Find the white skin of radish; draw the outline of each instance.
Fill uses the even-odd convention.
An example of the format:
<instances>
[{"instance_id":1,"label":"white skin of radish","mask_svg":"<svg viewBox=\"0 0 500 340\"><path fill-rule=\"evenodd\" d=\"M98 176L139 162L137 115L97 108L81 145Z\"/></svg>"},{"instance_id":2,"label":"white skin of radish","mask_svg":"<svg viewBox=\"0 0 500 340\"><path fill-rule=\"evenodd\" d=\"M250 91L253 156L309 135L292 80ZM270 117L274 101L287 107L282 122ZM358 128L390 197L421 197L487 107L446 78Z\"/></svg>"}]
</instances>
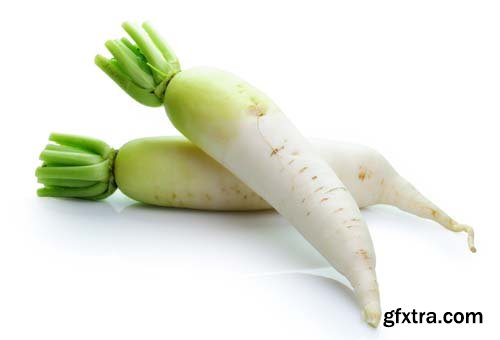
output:
<instances>
[{"instance_id":1,"label":"white skin of radish","mask_svg":"<svg viewBox=\"0 0 500 340\"><path fill-rule=\"evenodd\" d=\"M378 287L375 272L375 254L368 230L355 201L329 165L289 122L280 111L271 111L260 117L250 117L242 122L244 126L238 129L239 133L218 156L222 164L259 194L294 225L335 268L349 279L359 302L363 309L365 319L372 325L376 324L380 313ZM275 133L278 128L280 133Z\"/></svg>"},{"instance_id":2,"label":"white skin of radish","mask_svg":"<svg viewBox=\"0 0 500 340\"><path fill-rule=\"evenodd\" d=\"M354 199L345 188L335 173L269 99L259 91L231 74L211 68L198 68L180 72L178 61L168 47L149 25L143 25L145 32L127 22L124 27L141 49L153 70L153 77L147 72L142 73L130 65L132 61L115 55L121 68L113 67L110 61L97 57L96 62L103 70L133 97L145 105L158 106L158 99L149 91L150 84L146 81L145 89L143 80L149 80L156 86L155 95L164 94L164 104L170 119L181 132L205 152L223 165L269 203L295 226L333 265L349 279L363 309L363 316L370 325L376 326L380 318L379 296L375 273L375 257L370 236ZM394 173L389 182L384 184L385 179L364 184L372 189L358 198L358 204L363 205L377 199L387 203L396 202L403 209L425 217L430 216L453 231L469 231L469 244L472 237L472 229L459 225L422 196L408 183ZM177 196L173 191L166 200L155 183L149 183L156 188L148 190L139 185L119 185L124 191L128 189L146 198L152 193L155 203L170 203L184 205L176 200ZM371 178L376 171L362 164L357 171L360 183ZM186 202L192 203L193 189L202 188L209 192L207 185L196 187L191 182ZM114 170L119 174L120 154L118 155ZM214 205L210 194L204 193L204 197ZM123 171L125 182L131 172ZM352 190L358 190L358 182L354 181ZM199 201L193 205L204 206Z\"/></svg>"},{"instance_id":3,"label":"white skin of radish","mask_svg":"<svg viewBox=\"0 0 500 340\"><path fill-rule=\"evenodd\" d=\"M165 94L165 107L172 122L187 138L220 163L270 204L296 228L333 266L349 280L362 310L363 317L371 326L376 326L380 319L380 307L378 286L375 271L375 255L371 238L356 202L332 169L278 108L265 95L242 80L226 72L208 68L198 68L181 72L172 79Z\"/></svg>"},{"instance_id":4,"label":"white skin of radish","mask_svg":"<svg viewBox=\"0 0 500 340\"><path fill-rule=\"evenodd\" d=\"M474 231L470 226L458 223L441 209L423 195L409 182L399 175L384 157L376 151L367 147L353 144L315 140L314 144L323 157L335 170L338 175L346 184L361 208L375 204L386 204L396 206L402 210L418 216L436 221L448 230L455 232L464 232L468 234L468 247L472 252L476 252L474 241Z\"/></svg>"},{"instance_id":5,"label":"white skin of radish","mask_svg":"<svg viewBox=\"0 0 500 340\"><path fill-rule=\"evenodd\" d=\"M121 148L115 161L115 179L122 192L133 199L146 203L160 206L215 210L259 210L273 208L226 169L183 137L151 137L131 141ZM415 215L433 220L453 232L468 232L469 247L474 253L473 229L465 225L459 224L438 207L416 190L410 183L400 176L380 153L366 146L325 140L311 140L314 147L344 183L360 208L382 203L392 205Z\"/></svg>"}]
</instances>

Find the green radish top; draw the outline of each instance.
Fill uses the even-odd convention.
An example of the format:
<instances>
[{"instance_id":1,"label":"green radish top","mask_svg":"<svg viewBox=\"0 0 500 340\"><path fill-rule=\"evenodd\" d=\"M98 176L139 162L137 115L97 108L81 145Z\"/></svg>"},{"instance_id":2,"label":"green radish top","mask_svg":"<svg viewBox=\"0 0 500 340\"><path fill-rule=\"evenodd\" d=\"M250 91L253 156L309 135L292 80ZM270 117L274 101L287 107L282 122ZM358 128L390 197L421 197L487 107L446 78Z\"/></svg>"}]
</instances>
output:
<instances>
[{"instance_id":1,"label":"green radish top","mask_svg":"<svg viewBox=\"0 0 500 340\"><path fill-rule=\"evenodd\" d=\"M36 175L38 182L45 185L37 191L38 196L45 197L70 197L96 200L105 198L112 194L116 189L113 173L113 165L116 151L102 141L87 137L53 133L48 139L56 144L48 144L39 157L44 163L36 169Z\"/></svg>"},{"instance_id":2,"label":"green radish top","mask_svg":"<svg viewBox=\"0 0 500 340\"><path fill-rule=\"evenodd\" d=\"M176 73L180 72L180 64L173 51L152 27L147 22L140 27L126 21L122 26L136 44L125 38L117 40L110 40L105 43L106 48L111 52L114 58L108 59L100 55L95 56L95 63L128 94L137 101L147 106L161 106L166 88L169 82Z\"/></svg>"},{"instance_id":3,"label":"green radish top","mask_svg":"<svg viewBox=\"0 0 500 340\"><path fill-rule=\"evenodd\" d=\"M96 56L95 61L98 66L127 93L138 102L148 106L164 106L171 121L177 129L197 145L209 143L230 143L231 138L238 134L237 125L245 118L254 119L279 110L272 100L259 90L233 74L209 67L199 67L181 71L178 60L173 52L147 22L140 26L126 22L122 26L132 39L134 44L125 38L107 41L105 45L114 58L108 59L100 55ZM232 119L235 124L228 124ZM203 135L208 140L202 141Z\"/></svg>"}]
</instances>

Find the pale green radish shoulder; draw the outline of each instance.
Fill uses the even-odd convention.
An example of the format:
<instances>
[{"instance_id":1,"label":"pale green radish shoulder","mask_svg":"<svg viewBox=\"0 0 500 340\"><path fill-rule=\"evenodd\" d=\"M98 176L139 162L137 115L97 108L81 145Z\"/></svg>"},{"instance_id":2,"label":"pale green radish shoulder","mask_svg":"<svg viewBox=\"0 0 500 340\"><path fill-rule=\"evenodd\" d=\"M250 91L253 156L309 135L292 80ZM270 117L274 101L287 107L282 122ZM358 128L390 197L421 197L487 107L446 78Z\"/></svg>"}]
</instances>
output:
<instances>
[{"instance_id":1,"label":"pale green radish shoulder","mask_svg":"<svg viewBox=\"0 0 500 340\"><path fill-rule=\"evenodd\" d=\"M206 154L183 137L151 137L132 141L122 146L117 154L114 166L114 175L117 185L123 193L134 199L145 203L170 207L225 211L226 210L253 210L270 209L269 205L259 196Z\"/></svg>"},{"instance_id":2,"label":"pale green radish shoulder","mask_svg":"<svg viewBox=\"0 0 500 340\"><path fill-rule=\"evenodd\" d=\"M232 74L215 68L207 67L196 67L178 73L169 83L164 99L165 108L170 119L177 129L184 134L192 135L191 139L195 144L209 141L196 141L209 135L210 143L216 142L226 143L239 133L237 124L243 117L248 116L252 117L261 116L278 109L274 103L263 93L243 80Z\"/></svg>"}]
</instances>

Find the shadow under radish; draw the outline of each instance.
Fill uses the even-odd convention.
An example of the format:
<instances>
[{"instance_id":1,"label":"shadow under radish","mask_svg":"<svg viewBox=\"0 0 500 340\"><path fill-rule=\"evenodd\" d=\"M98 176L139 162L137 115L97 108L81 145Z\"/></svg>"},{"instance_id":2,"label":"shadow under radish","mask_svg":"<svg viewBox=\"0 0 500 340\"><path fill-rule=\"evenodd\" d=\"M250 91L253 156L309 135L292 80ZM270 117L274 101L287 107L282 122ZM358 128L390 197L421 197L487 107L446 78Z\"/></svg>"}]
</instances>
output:
<instances>
[{"instance_id":1,"label":"shadow under radish","mask_svg":"<svg viewBox=\"0 0 500 340\"><path fill-rule=\"evenodd\" d=\"M328 263L303 238L287 221L274 211L248 212L218 212L158 207L119 200L89 201L66 199L48 199L38 199L35 203L36 209L52 223L34 226L38 238L56 251L93 256L114 256L127 260L147 264L153 262L171 270L185 268L194 271L252 274L329 267Z\"/></svg>"}]
</instances>

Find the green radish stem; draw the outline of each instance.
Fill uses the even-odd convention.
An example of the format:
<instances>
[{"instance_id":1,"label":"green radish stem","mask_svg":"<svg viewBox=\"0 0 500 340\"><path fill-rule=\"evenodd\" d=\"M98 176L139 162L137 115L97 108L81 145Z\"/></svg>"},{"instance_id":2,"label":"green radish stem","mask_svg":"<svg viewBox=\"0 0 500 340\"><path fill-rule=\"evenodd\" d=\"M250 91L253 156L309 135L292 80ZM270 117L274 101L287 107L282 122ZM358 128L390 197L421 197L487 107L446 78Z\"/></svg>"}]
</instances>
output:
<instances>
[{"instance_id":1,"label":"green radish stem","mask_svg":"<svg viewBox=\"0 0 500 340\"><path fill-rule=\"evenodd\" d=\"M48 144L39 156L43 163L36 171L37 181L45 186L37 190L38 196L59 197L71 197L97 200L111 195L116 189L112 169L115 155L115 151L105 143L96 139L80 136L54 133L50 135L49 140L58 144Z\"/></svg>"},{"instance_id":2,"label":"green radish stem","mask_svg":"<svg viewBox=\"0 0 500 340\"><path fill-rule=\"evenodd\" d=\"M98 155L90 154L78 152L58 151L52 150L44 150L40 155L40 160L41 160L47 163L57 164L64 165L71 165L75 166L80 165L92 165L100 162L103 159Z\"/></svg>"},{"instance_id":3,"label":"green radish stem","mask_svg":"<svg viewBox=\"0 0 500 340\"><path fill-rule=\"evenodd\" d=\"M152 28L148 23L143 24L143 29L131 23L124 23L122 28L134 39L135 44L124 38L117 40L109 40L104 44L113 56L113 59L108 59L100 55L95 56L95 63L128 94L133 98L144 105L153 107L162 105L166 87L174 75L180 72L180 64L172 49L166 43Z\"/></svg>"}]
</instances>

